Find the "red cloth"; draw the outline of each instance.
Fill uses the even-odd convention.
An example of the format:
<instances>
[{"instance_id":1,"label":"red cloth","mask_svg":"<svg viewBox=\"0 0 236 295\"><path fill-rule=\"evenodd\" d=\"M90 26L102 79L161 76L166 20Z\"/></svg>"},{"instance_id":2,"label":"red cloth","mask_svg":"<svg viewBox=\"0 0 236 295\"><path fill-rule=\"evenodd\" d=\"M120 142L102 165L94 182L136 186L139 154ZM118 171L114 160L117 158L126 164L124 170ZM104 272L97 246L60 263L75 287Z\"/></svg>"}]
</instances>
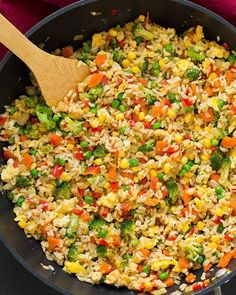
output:
<instances>
[{"instance_id":1,"label":"red cloth","mask_svg":"<svg viewBox=\"0 0 236 295\"><path fill-rule=\"evenodd\" d=\"M66 5L76 2L75 0L0 0L0 12L5 16L18 28L23 32L27 31L31 27L41 19L45 17L54 11ZM194 0L194 2L206 7L222 16L231 22L236 25L236 0L226 0L222 1L216 0ZM0 60L6 52L6 49L0 44Z\"/></svg>"}]
</instances>

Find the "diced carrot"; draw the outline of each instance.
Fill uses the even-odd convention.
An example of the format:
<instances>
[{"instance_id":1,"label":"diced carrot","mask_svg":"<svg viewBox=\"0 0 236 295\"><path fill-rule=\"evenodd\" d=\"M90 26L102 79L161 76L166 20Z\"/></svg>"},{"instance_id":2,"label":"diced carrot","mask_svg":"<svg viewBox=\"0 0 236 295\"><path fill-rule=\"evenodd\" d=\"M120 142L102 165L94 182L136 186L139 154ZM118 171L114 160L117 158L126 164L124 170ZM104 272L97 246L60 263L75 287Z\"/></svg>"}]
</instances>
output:
<instances>
[{"instance_id":1,"label":"diced carrot","mask_svg":"<svg viewBox=\"0 0 236 295\"><path fill-rule=\"evenodd\" d=\"M95 61L97 66L101 66L105 61L107 57L107 55L105 54L98 54L96 57Z\"/></svg>"},{"instance_id":2,"label":"diced carrot","mask_svg":"<svg viewBox=\"0 0 236 295\"><path fill-rule=\"evenodd\" d=\"M148 82L147 79L141 77L137 80L143 85L146 86Z\"/></svg>"},{"instance_id":3,"label":"diced carrot","mask_svg":"<svg viewBox=\"0 0 236 295\"><path fill-rule=\"evenodd\" d=\"M126 172L122 172L120 173L122 177L126 177L130 179L133 179L134 175L131 173Z\"/></svg>"},{"instance_id":4,"label":"diced carrot","mask_svg":"<svg viewBox=\"0 0 236 295\"><path fill-rule=\"evenodd\" d=\"M33 162L33 157L29 154L28 153L24 153L23 158L23 163L28 170Z\"/></svg>"},{"instance_id":5,"label":"diced carrot","mask_svg":"<svg viewBox=\"0 0 236 295\"><path fill-rule=\"evenodd\" d=\"M228 85L232 82L233 74L231 70L229 70L225 72L226 80Z\"/></svg>"},{"instance_id":6,"label":"diced carrot","mask_svg":"<svg viewBox=\"0 0 236 295\"><path fill-rule=\"evenodd\" d=\"M170 256L170 254L168 250L164 249L163 252L164 255L166 256Z\"/></svg>"},{"instance_id":7,"label":"diced carrot","mask_svg":"<svg viewBox=\"0 0 236 295\"><path fill-rule=\"evenodd\" d=\"M66 58L68 58L73 55L73 48L69 46L62 48L62 56Z\"/></svg>"},{"instance_id":8,"label":"diced carrot","mask_svg":"<svg viewBox=\"0 0 236 295\"><path fill-rule=\"evenodd\" d=\"M161 106L157 106L155 104L152 108L152 116L155 117L156 117L161 114L162 108Z\"/></svg>"},{"instance_id":9,"label":"diced carrot","mask_svg":"<svg viewBox=\"0 0 236 295\"><path fill-rule=\"evenodd\" d=\"M208 96L212 96L213 95L213 91L211 87L206 87L205 90L208 95Z\"/></svg>"},{"instance_id":10,"label":"diced carrot","mask_svg":"<svg viewBox=\"0 0 236 295\"><path fill-rule=\"evenodd\" d=\"M117 175L116 167L114 166L110 168L108 172L107 178L109 179L107 180L112 180L116 179Z\"/></svg>"},{"instance_id":11,"label":"diced carrot","mask_svg":"<svg viewBox=\"0 0 236 295\"><path fill-rule=\"evenodd\" d=\"M71 137L68 139L67 138L67 143L71 144L75 144L76 142L75 138Z\"/></svg>"},{"instance_id":12,"label":"diced carrot","mask_svg":"<svg viewBox=\"0 0 236 295\"><path fill-rule=\"evenodd\" d=\"M23 142L27 140L29 138L25 135L20 135L20 141Z\"/></svg>"},{"instance_id":13,"label":"diced carrot","mask_svg":"<svg viewBox=\"0 0 236 295\"><path fill-rule=\"evenodd\" d=\"M136 122L140 121L139 120L139 114L135 112L133 112L132 115L132 120L134 120Z\"/></svg>"},{"instance_id":14,"label":"diced carrot","mask_svg":"<svg viewBox=\"0 0 236 295\"><path fill-rule=\"evenodd\" d=\"M220 81L218 80L213 82L215 83L213 84L214 86L214 88L219 88L221 85Z\"/></svg>"},{"instance_id":15,"label":"diced carrot","mask_svg":"<svg viewBox=\"0 0 236 295\"><path fill-rule=\"evenodd\" d=\"M84 211L81 216L83 221L87 221L86 222L90 221L91 217L90 219L90 214L88 212Z\"/></svg>"},{"instance_id":16,"label":"diced carrot","mask_svg":"<svg viewBox=\"0 0 236 295\"><path fill-rule=\"evenodd\" d=\"M55 146L59 146L61 142L63 139L61 135L53 134L51 134L50 133L49 138L51 145Z\"/></svg>"},{"instance_id":17,"label":"diced carrot","mask_svg":"<svg viewBox=\"0 0 236 295\"><path fill-rule=\"evenodd\" d=\"M114 236L113 234L113 243L112 241L113 246L118 247L120 246L121 242L120 235L119 234L115 234Z\"/></svg>"},{"instance_id":18,"label":"diced carrot","mask_svg":"<svg viewBox=\"0 0 236 295\"><path fill-rule=\"evenodd\" d=\"M224 268L228 266L226 265L228 265L230 261L233 257L231 253L231 252L225 254L224 255L221 259L218 265L220 268Z\"/></svg>"},{"instance_id":19,"label":"diced carrot","mask_svg":"<svg viewBox=\"0 0 236 295\"><path fill-rule=\"evenodd\" d=\"M154 178L151 178L150 184L150 188L155 191L156 189L157 182L160 180L156 177L152 177Z\"/></svg>"},{"instance_id":20,"label":"diced carrot","mask_svg":"<svg viewBox=\"0 0 236 295\"><path fill-rule=\"evenodd\" d=\"M141 273L143 268L142 265L138 265L137 269L138 273Z\"/></svg>"},{"instance_id":21,"label":"diced carrot","mask_svg":"<svg viewBox=\"0 0 236 295\"><path fill-rule=\"evenodd\" d=\"M234 210L236 210L236 199L232 199L231 201L230 199L229 207L233 209Z\"/></svg>"},{"instance_id":22,"label":"diced carrot","mask_svg":"<svg viewBox=\"0 0 236 295\"><path fill-rule=\"evenodd\" d=\"M150 129L152 125L152 123L147 121L143 121L143 124L145 128Z\"/></svg>"},{"instance_id":23,"label":"diced carrot","mask_svg":"<svg viewBox=\"0 0 236 295\"><path fill-rule=\"evenodd\" d=\"M186 277L185 279L188 284L193 284L191 283L195 282L196 278L196 275L192 274L194 273L189 273Z\"/></svg>"},{"instance_id":24,"label":"diced carrot","mask_svg":"<svg viewBox=\"0 0 236 295\"><path fill-rule=\"evenodd\" d=\"M37 167L39 168L43 166L47 166L47 162L42 162L38 164Z\"/></svg>"},{"instance_id":25,"label":"diced carrot","mask_svg":"<svg viewBox=\"0 0 236 295\"><path fill-rule=\"evenodd\" d=\"M221 142L221 145L226 148L233 148L236 144L236 138L234 138L226 136L226 137L223 138Z\"/></svg>"},{"instance_id":26,"label":"diced carrot","mask_svg":"<svg viewBox=\"0 0 236 295\"><path fill-rule=\"evenodd\" d=\"M89 82L88 87L91 88L95 87L101 83L103 76L103 74L99 72L98 73L94 73L90 78Z\"/></svg>"},{"instance_id":27,"label":"diced carrot","mask_svg":"<svg viewBox=\"0 0 236 295\"><path fill-rule=\"evenodd\" d=\"M58 238L52 237L48 237L47 239L49 246L50 249L53 250L58 246L59 246L59 242L60 242Z\"/></svg>"},{"instance_id":28,"label":"diced carrot","mask_svg":"<svg viewBox=\"0 0 236 295\"><path fill-rule=\"evenodd\" d=\"M188 194L185 192L184 192L181 197L181 198L183 201L185 206L188 206L189 202L192 200L192 196Z\"/></svg>"},{"instance_id":29,"label":"diced carrot","mask_svg":"<svg viewBox=\"0 0 236 295\"><path fill-rule=\"evenodd\" d=\"M167 145L167 143L163 141L157 141L155 148L156 153L161 156L164 155L165 152L163 150Z\"/></svg>"},{"instance_id":30,"label":"diced carrot","mask_svg":"<svg viewBox=\"0 0 236 295\"><path fill-rule=\"evenodd\" d=\"M140 252L144 255L142 256L148 257L150 255L150 251L148 249L142 248L141 247Z\"/></svg>"},{"instance_id":31,"label":"diced carrot","mask_svg":"<svg viewBox=\"0 0 236 295\"><path fill-rule=\"evenodd\" d=\"M191 88L193 95L196 95L197 93L196 88L196 84L191 84Z\"/></svg>"},{"instance_id":32,"label":"diced carrot","mask_svg":"<svg viewBox=\"0 0 236 295\"><path fill-rule=\"evenodd\" d=\"M178 264L179 268L183 269L185 268L189 269L187 268L190 268L190 264L188 260L186 259L179 259Z\"/></svg>"},{"instance_id":33,"label":"diced carrot","mask_svg":"<svg viewBox=\"0 0 236 295\"><path fill-rule=\"evenodd\" d=\"M216 173L212 173L210 176L210 179L216 181L217 183L220 177L220 175Z\"/></svg>"},{"instance_id":34,"label":"diced carrot","mask_svg":"<svg viewBox=\"0 0 236 295\"><path fill-rule=\"evenodd\" d=\"M13 153L9 150L4 150L3 152L3 156L5 160L7 160L14 157Z\"/></svg>"},{"instance_id":35,"label":"diced carrot","mask_svg":"<svg viewBox=\"0 0 236 295\"><path fill-rule=\"evenodd\" d=\"M90 166L89 168L88 166L85 172L85 175L90 175L88 174L97 175L100 173L100 167L98 166Z\"/></svg>"},{"instance_id":36,"label":"diced carrot","mask_svg":"<svg viewBox=\"0 0 236 295\"><path fill-rule=\"evenodd\" d=\"M111 266L105 263L103 263L102 265L101 263L99 270L102 274L106 274L110 272L111 270Z\"/></svg>"},{"instance_id":37,"label":"diced carrot","mask_svg":"<svg viewBox=\"0 0 236 295\"><path fill-rule=\"evenodd\" d=\"M213 122L214 120L214 112L212 108L210 108L205 112L199 114L201 115L199 115L201 119L205 122Z\"/></svg>"},{"instance_id":38,"label":"diced carrot","mask_svg":"<svg viewBox=\"0 0 236 295\"><path fill-rule=\"evenodd\" d=\"M142 105L141 108L141 112L143 112L146 116L148 113L149 109L148 105Z\"/></svg>"},{"instance_id":39,"label":"diced carrot","mask_svg":"<svg viewBox=\"0 0 236 295\"><path fill-rule=\"evenodd\" d=\"M168 278L164 281L163 282L166 286L167 287L173 287L171 286L175 285L174 280L172 278Z\"/></svg>"},{"instance_id":40,"label":"diced carrot","mask_svg":"<svg viewBox=\"0 0 236 295\"><path fill-rule=\"evenodd\" d=\"M4 125L4 124L7 120L7 116L0 116L0 125Z\"/></svg>"},{"instance_id":41,"label":"diced carrot","mask_svg":"<svg viewBox=\"0 0 236 295\"><path fill-rule=\"evenodd\" d=\"M204 273L205 272L207 272L211 269L212 265L211 263L208 264L203 266Z\"/></svg>"}]
</instances>

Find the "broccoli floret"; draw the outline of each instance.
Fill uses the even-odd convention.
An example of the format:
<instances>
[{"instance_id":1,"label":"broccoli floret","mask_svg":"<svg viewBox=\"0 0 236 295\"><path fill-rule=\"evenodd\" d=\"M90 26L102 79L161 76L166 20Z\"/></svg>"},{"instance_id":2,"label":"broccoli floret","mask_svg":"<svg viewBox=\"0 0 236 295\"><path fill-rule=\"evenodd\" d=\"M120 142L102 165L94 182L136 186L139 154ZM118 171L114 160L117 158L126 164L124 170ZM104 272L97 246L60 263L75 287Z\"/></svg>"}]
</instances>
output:
<instances>
[{"instance_id":1,"label":"broccoli floret","mask_svg":"<svg viewBox=\"0 0 236 295\"><path fill-rule=\"evenodd\" d=\"M120 64L125 58L125 57L122 51L118 50L117 52L117 50L113 52L113 60L118 63Z\"/></svg>"},{"instance_id":2,"label":"broccoli floret","mask_svg":"<svg viewBox=\"0 0 236 295\"><path fill-rule=\"evenodd\" d=\"M175 204L177 201L179 194L179 188L176 182L175 182L171 179L167 181L166 186L169 193L169 197L171 201L171 204Z\"/></svg>"},{"instance_id":3,"label":"broccoli floret","mask_svg":"<svg viewBox=\"0 0 236 295\"><path fill-rule=\"evenodd\" d=\"M86 40L88 41L83 42L83 46L82 49L83 53L89 53L91 49L91 44L92 44L91 40Z\"/></svg>"},{"instance_id":4,"label":"broccoli floret","mask_svg":"<svg viewBox=\"0 0 236 295\"><path fill-rule=\"evenodd\" d=\"M219 151L218 153L210 157L210 161L212 169L214 170L218 170L221 166L223 162L223 157L221 153Z\"/></svg>"},{"instance_id":5,"label":"broccoli floret","mask_svg":"<svg viewBox=\"0 0 236 295\"><path fill-rule=\"evenodd\" d=\"M54 194L53 194L56 199L70 199L70 198L72 194L71 190L72 186L73 185L69 182L64 182L61 184L55 189Z\"/></svg>"},{"instance_id":6,"label":"broccoli floret","mask_svg":"<svg viewBox=\"0 0 236 295\"><path fill-rule=\"evenodd\" d=\"M194 81L198 79L200 76L201 71L197 68L192 68L188 70L187 70L185 74L185 77L189 79L190 81Z\"/></svg>"},{"instance_id":7,"label":"broccoli floret","mask_svg":"<svg viewBox=\"0 0 236 295\"><path fill-rule=\"evenodd\" d=\"M103 88L104 88L102 84L101 84L97 85L98 86L92 88L89 90L89 94L93 95L93 96L97 97L103 92Z\"/></svg>"},{"instance_id":8,"label":"broccoli floret","mask_svg":"<svg viewBox=\"0 0 236 295\"><path fill-rule=\"evenodd\" d=\"M36 106L36 114L40 122L45 125L48 130L51 130L55 128L56 127L56 123L52 120L54 114L52 110L48 107L44 105L38 104Z\"/></svg>"},{"instance_id":9,"label":"broccoli floret","mask_svg":"<svg viewBox=\"0 0 236 295\"><path fill-rule=\"evenodd\" d=\"M134 230L135 225L134 221L128 220L124 220L121 224L121 233L124 235L130 235Z\"/></svg>"},{"instance_id":10,"label":"broccoli floret","mask_svg":"<svg viewBox=\"0 0 236 295\"><path fill-rule=\"evenodd\" d=\"M180 248L185 251L187 255L186 256L187 259L192 261L196 261L199 257L199 256L203 254L203 249L202 245L193 245L189 243L183 242L183 241L179 243Z\"/></svg>"},{"instance_id":11,"label":"broccoli floret","mask_svg":"<svg viewBox=\"0 0 236 295\"><path fill-rule=\"evenodd\" d=\"M106 255L107 249L106 247L102 245L98 245L96 249L97 255L101 257L104 257Z\"/></svg>"},{"instance_id":12,"label":"broccoli floret","mask_svg":"<svg viewBox=\"0 0 236 295\"><path fill-rule=\"evenodd\" d=\"M144 28L140 23L136 23L138 24L134 24L133 29L133 37L135 38L140 37L144 39L145 40L152 40L154 37L154 35L150 32L145 29Z\"/></svg>"},{"instance_id":13,"label":"broccoli floret","mask_svg":"<svg viewBox=\"0 0 236 295\"><path fill-rule=\"evenodd\" d=\"M65 124L66 122L66 129L67 131L72 132L72 133L74 136L78 136L81 132L83 129L82 122L77 120L72 120L69 116L65 116L65 117L63 121Z\"/></svg>"},{"instance_id":14,"label":"broccoli floret","mask_svg":"<svg viewBox=\"0 0 236 295\"><path fill-rule=\"evenodd\" d=\"M231 162L229 158L225 157L224 157L222 161L222 164L219 170L220 175L219 182L219 183L223 185L227 185L228 183L228 179L230 168L230 166Z\"/></svg>"},{"instance_id":15,"label":"broccoli floret","mask_svg":"<svg viewBox=\"0 0 236 295\"><path fill-rule=\"evenodd\" d=\"M16 180L16 186L20 188L22 188L29 187L30 185L30 180L28 178L24 177L17 177Z\"/></svg>"},{"instance_id":16,"label":"broccoli floret","mask_svg":"<svg viewBox=\"0 0 236 295\"><path fill-rule=\"evenodd\" d=\"M139 148L140 151L145 152L150 152L154 150L154 140L152 139L150 140L144 145Z\"/></svg>"},{"instance_id":17,"label":"broccoli floret","mask_svg":"<svg viewBox=\"0 0 236 295\"><path fill-rule=\"evenodd\" d=\"M23 95L19 98L23 99L24 103L27 108L35 108L37 102L35 98L36 97L28 97L24 95Z\"/></svg>"},{"instance_id":18,"label":"broccoli floret","mask_svg":"<svg viewBox=\"0 0 236 295\"><path fill-rule=\"evenodd\" d=\"M67 229L66 236L69 238L75 238L75 237L77 233L78 227L79 225L78 216L74 214L71 214L70 219L70 223Z\"/></svg>"},{"instance_id":19,"label":"broccoli floret","mask_svg":"<svg viewBox=\"0 0 236 295\"><path fill-rule=\"evenodd\" d=\"M95 219L90 222L89 225L89 230L100 230L105 224L106 226L106 221L104 219L100 218L99 219Z\"/></svg>"},{"instance_id":20,"label":"broccoli floret","mask_svg":"<svg viewBox=\"0 0 236 295\"><path fill-rule=\"evenodd\" d=\"M192 62L196 62L200 61L199 62L203 61L206 57L204 53L205 52L195 50L194 47L190 47L187 52L187 55L194 61Z\"/></svg>"},{"instance_id":21,"label":"broccoli floret","mask_svg":"<svg viewBox=\"0 0 236 295\"><path fill-rule=\"evenodd\" d=\"M25 134L31 139L39 139L40 137L40 133L37 125L27 125L26 129L25 130Z\"/></svg>"},{"instance_id":22,"label":"broccoli floret","mask_svg":"<svg viewBox=\"0 0 236 295\"><path fill-rule=\"evenodd\" d=\"M71 262L77 261L78 259L78 255L79 257L80 252L78 248L75 244L76 243L72 243L69 248L67 256L67 260Z\"/></svg>"},{"instance_id":23,"label":"broccoli floret","mask_svg":"<svg viewBox=\"0 0 236 295\"><path fill-rule=\"evenodd\" d=\"M105 146L104 144L100 144L102 145L98 145L96 148L93 153L94 157L100 158L104 158L108 152L108 151Z\"/></svg>"},{"instance_id":24,"label":"broccoli floret","mask_svg":"<svg viewBox=\"0 0 236 295\"><path fill-rule=\"evenodd\" d=\"M148 68L148 60L146 56L144 59L144 61L141 67L141 72L142 74L147 72Z\"/></svg>"}]
</instances>

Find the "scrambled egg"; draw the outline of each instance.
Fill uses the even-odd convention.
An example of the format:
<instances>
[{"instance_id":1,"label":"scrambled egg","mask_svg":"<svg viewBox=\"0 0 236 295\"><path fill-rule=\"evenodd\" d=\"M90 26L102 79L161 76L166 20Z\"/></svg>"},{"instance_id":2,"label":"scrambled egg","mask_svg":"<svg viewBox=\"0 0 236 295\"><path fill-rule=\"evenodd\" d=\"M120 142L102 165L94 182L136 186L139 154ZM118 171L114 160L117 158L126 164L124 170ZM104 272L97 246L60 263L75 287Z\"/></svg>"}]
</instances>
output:
<instances>
[{"instance_id":1,"label":"scrambled egg","mask_svg":"<svg viewBox=\"0 0 236 295\"><path fill-rule=\"evenodd\" d=\"M9 182L15 178L20 172L20 171L18 167L14 168L13 165L14 161L13 159L9 159L7 167L2 170L1 175L1 179L5 182Z\"/></svg>"},{"instance_id":2,"label":"scrambled egg","mask_svg":"<svg viewBox=\"0 0 236 295\"><path fill-rule=\"evenodd\" d=\"M97 203L100 207L102 205L107 207L111 209L114 208L117 202L116 199L116 194L112 192L111 192L106 195L107 196L102 196L97 202Z\"/></svg>"}]
</instances>

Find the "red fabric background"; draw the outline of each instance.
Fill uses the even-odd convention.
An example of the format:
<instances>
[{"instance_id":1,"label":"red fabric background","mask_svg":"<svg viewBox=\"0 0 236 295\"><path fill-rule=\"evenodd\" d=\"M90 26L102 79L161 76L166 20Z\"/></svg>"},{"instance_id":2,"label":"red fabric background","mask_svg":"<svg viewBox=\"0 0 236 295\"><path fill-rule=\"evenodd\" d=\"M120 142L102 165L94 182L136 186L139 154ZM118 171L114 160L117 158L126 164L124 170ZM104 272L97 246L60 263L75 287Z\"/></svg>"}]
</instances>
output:
<instances>
[{"instance_id":1,"label":"red fabric background","mask_svg":"<svg viewBox=\"0 0 236 295\"><path fill-rule=\"evenodd\" d=\"M76 2L75 0L0 0L0 12L10 20L17 28L23 32L25 32L36 23L41 19L45 17L54 11L66 5ZM235 25L236 25L236 0L223 0L225 1L217 0L194 0L192 1L206 7L222 16ZM6 49L0 44L0 60L6 52Z\"/></svg>"}]
</instances>

